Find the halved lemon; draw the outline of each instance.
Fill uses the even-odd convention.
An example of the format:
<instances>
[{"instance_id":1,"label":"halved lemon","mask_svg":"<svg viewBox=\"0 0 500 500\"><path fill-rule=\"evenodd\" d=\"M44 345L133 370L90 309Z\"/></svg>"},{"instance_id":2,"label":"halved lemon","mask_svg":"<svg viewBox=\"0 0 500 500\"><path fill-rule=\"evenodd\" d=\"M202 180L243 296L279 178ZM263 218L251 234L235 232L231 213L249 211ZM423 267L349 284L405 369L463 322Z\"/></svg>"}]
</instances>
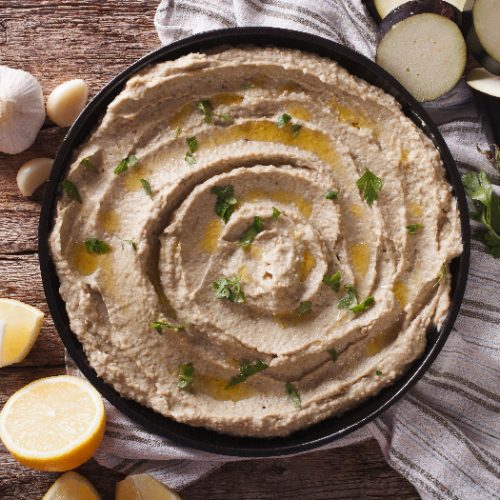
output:
<instances>
[{"instance_id":1,"label":"halved lemon","mask_svg":"<svg viewBox=\"0 0 500 500\"><path fill-rule=\"evenodd\" d=\"M101 497L92 484L83 476L75 472L67 472L56 480L41 500L101 500Z\"/></svg>"},{"instance_id":2,"label":"halved lemon","mask_svg":"<svg viewBox=\"0 0 500 500\"><path fill-rule=\"evenodd\" d=\"M36 308L13 299L0 298L0 368L21 361L27 356L37 338L43 322L44 316L43 312Z\"/></svg>"},{"instance_id":3,"label":"halved lemon","mask_svg":"<svg viewBox=\"0 0 500 500\"><path fill-rule=\"evenodd\" d=\"M64 375L40 379L25 386L9 398L0 414L0 437L9 452L22 464L32 468L47 471L66 471L77 467L91 458L101 443L105 427L105 412L102 398L88 381L73 376Z\"/></svg>"},{"instance_id":4,"label":"halved lemon","mask_svg":"<svg viewBox=\"0 0 500 500\"><path fill-rule=\"evenodd\" d=\"M149 475L147 474L135 474L126 477L125 479L116 484L115 496L115 500L181 500L180 496Z\"/></svg>"}]
</instances>

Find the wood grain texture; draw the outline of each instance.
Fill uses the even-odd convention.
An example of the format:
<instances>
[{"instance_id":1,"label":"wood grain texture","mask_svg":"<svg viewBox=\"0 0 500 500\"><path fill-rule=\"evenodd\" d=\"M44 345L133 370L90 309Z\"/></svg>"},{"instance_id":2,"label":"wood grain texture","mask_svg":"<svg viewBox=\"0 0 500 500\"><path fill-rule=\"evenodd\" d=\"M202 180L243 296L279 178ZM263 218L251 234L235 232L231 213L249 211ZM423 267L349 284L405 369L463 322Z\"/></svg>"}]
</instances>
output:
<instances>
[{"instance_id":1,"label":"wood grain texture","mask_svg":"<svg viewBox=\"0 0 500 500\"><path fill-rule=\"evenodd\" d=\"M0 63L32 72L40 80L46 96L57 85L66 80L79 77L88 81L92 96L108 81L131 63L159 45L153 24L153 16L159 0L144 1L140 0L0 0ZM386 464L376 442L372 441L342 449L312 453L299 457L277 460L250 461L230 464L183 491L183 499L261 499L408 498L419 498L413 487ZM39 338L28 358L20 365L0 369L0 408L13 392L32 380L64 372L64 349L56 333L45 302L38 265L37 246L37 227L43 188L28 200L18 193L15 179L19 165L39 155L53 158L67 130L55 126L47 120L35 143L28 151L14 156L0 155L0 297L16 298L41 308L47 316ZM29 470L15 462L0 444L0 500L40 499L58 475ZM92 460L77 470L92 481L105 499L113 499L114 485L121 476L100 466Z\"/></svg>"}]
</instances>

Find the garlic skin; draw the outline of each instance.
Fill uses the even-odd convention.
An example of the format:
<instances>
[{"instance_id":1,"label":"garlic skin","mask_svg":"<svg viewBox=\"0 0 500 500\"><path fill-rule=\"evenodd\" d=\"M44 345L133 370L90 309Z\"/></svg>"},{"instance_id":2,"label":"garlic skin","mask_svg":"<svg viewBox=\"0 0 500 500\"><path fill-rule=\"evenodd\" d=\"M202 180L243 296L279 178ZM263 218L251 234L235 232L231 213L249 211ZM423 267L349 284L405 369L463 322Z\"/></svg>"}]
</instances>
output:
<instances>
[{"instance_id":1,"label":"garlic skin","mask_svg":"<svg viewBox=\"0 0 500 500\"><path fill-rule=\"evenodd\" d=\"M18 171L16 179L18 187L23 196L31 196L48 178L52 169L53 159L41 157L32 159L23 164Z\"/></svg>"},{"instance_id":2,"label":"garlic skin","mask_svg":"<svg viewBox=\"0 0 500 500\"><path fill-rule=\"evenodd\" d=\"M88 85L81 79L74 79L61 84L54 89L49 96L47 102L47 113L50 119L57 125L61 127L67 127L72 124L84 108L88 98Z\"/></svg>"},{"instance_id":3,"label":"garlic skin","mask_svg":"<svg viewBox=\"0 0 500 500\"><path fill-rule=\"evenodd\" d=\"M0 65L0 152L11 154L17 154L27 149L34 141L45 119L45 111L42 87L36 78L28 72Z\"/></svg>"}]
</instances>

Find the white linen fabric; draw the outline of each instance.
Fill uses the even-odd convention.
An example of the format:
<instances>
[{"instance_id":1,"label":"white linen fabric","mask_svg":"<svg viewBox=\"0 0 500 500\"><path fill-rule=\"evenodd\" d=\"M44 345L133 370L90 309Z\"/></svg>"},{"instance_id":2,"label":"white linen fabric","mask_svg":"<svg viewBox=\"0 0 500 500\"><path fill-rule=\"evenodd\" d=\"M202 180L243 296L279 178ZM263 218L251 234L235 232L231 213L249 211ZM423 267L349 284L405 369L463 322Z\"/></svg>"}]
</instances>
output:
<instances>
[{"instance_id":1,"label":"white linen fabric","mask_svg":"<svg viewBox=\"0 0 500 500\"><path fill-rule=\"evenodd\" d=\"M500 498L500 395L498 390L500 379L500 262L489 255L481 243L472 239L472 257L468 285L460 314L444 348L431 368L417 385L381 416L358 431L326 447L330 448L344 446L370 438L377 440L389 464L413 483L423 498L448 499L487 499ZM198 32L238 26L274 26L310 32L334 40L372 59L375 55L376 27L359 0L176 0L163 0L156 11L155 25L163 45ZM238 458L210 454L178 446L139 427L106 402L108 422L104 441L95 458L103 465L124 473L148 472L168 486L179 489L223 465ZM427 109L437 124L462 172L484 169L498 189L500 175L477 150L476 145L486 148L485 125L480 118L471 95L463 81L450 96L427 105Z\"/></svg>"}]
</instances>

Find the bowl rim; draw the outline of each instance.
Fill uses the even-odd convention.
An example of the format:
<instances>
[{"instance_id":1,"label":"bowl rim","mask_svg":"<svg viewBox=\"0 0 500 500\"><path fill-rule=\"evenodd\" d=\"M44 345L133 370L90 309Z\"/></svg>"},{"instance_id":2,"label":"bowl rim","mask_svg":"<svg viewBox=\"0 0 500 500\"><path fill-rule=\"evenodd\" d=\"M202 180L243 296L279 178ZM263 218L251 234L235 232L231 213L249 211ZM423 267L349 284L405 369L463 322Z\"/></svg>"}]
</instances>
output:
<instances>
[{"instance_id":1,"label":"bowl rim","mask_svg":"<svg viewBox=\"0 0 500 500\"><path fill-rule=\"evenodd\" d=\"M467 203L459 172L452 156L437 127L423 108L391 75L364 56L331 40L307 33L286 29L266 27L249 27L208 31L188 37L152 51L123 70L95 95L68 131L57 153L43 198L38 231L39 260L45 296L57 331L69 354L81 372L110 403L140 426L153 433L170 440L173 444L220 455L244 457L268 457L295 454L321 447L350 433L371 421L395 403L420 379L439 353L451 330L460 308L466 285L470 256L470 230ZM391 94L401 103L404 112L433 142L440 154L459 207L463 248L462 254L451 262L452 288L451 306L439 332L436 328L429 332L425 351L396 382L358 406L340 416L328 418L312 426L295 432L286 437L268 438L240 437L223 434L203 428L177 422L133 401L123 397L97 375L86 359L82 346L70 328L64 302L59 293L59 281L50 254L48 239L52 229L59 192L60 181L70 162L74 150L84 141L103 115L107 106L120 91L131 76L149 65L176 58L192 52L209 50L220 47L238 45L274 46L297 49L333 59L350 72Z\"/></svg>"}]
</instances>

